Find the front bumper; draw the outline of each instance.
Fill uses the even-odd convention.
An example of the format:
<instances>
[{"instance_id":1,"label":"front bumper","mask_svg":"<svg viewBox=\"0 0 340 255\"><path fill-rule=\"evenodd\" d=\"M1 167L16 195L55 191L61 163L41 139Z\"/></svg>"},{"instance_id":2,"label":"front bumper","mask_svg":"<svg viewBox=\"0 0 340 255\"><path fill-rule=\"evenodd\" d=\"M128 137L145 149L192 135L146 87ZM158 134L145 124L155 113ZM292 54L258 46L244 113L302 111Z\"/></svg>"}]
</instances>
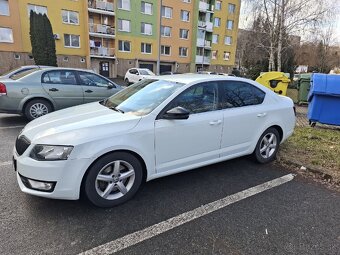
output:
<instances>
[{"instance_id":1,"label":"front bumper","mask_svg":"<svg viewBox=\"0 0 340 255\"><path fill-rule=\"evenodd\" d=\"M14 161L16 162L17 178L18 183L22 192L32 195L49 198L58 199L75 200L79 199L82 179L87 169L93 161L92 159L79 159L56 161L38 161L28 157L25 152L22 156L18 156L14 151ZM20 175L33 180L39 180L39 181L55 183L53 192L41 191L26 187L21 179Z\"/></svg>"}]
</instances>

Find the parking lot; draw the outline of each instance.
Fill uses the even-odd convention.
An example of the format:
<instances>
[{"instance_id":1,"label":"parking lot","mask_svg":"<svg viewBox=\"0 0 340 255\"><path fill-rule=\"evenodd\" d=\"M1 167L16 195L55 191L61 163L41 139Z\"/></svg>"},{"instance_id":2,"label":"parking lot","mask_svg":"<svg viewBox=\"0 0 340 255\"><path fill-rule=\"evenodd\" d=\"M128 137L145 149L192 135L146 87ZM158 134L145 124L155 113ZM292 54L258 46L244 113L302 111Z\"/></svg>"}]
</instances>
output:
<instances>
[{"instance_id":1,"label":"parking lot","mask_svg":"<svg viewBox=\"0 0 340 255\"><path fill-rule=\"evenodd\" d=\"M276 164L262 165L255 164L248 158L238 159L155 180L145 184L137 195L130 201L118 207L110 209L101 209L93 207L82 201L71 201L51 200L25 195L19 189L11 162L11 154L15 139L26 122L21 116L0 114L0 123L1 150L0 157L0 215L1 219L0 236L0 254L77 254L87 250L86 254L111 254L117 250L117 254L339 254L340 246L340 199L339 194L311 181L295 175Z\"/></svg>"}]
</instances>

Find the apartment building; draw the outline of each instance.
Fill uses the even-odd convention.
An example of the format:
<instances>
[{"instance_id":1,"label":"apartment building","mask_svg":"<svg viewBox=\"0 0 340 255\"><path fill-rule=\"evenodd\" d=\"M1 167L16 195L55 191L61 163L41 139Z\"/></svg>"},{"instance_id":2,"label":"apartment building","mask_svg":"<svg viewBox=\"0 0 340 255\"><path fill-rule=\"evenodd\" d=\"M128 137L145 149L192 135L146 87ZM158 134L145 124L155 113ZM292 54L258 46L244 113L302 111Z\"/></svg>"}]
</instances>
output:
<instances>
[{"instance_id":1,"label":"apartment building","mask_svg":"<svg viewBox=\"0 0 340 255\"><path fill-rule=\"evenodd\" d=\"M9 0L0 0L0 72L6 71L17 66L34 63L31 53L29 33L29 19L30 11L47 14L51 22L56 42L58 65L72 67L89 68L107 77L123 76L128 69L134 67L148 68L156 73L158 56L160 56L160 72L172 71L177 72L195 72L201 70L206 70L220 72L228 72L234 66L240 5L240 0L103 0Z\"/></svg>"}]
</instances>

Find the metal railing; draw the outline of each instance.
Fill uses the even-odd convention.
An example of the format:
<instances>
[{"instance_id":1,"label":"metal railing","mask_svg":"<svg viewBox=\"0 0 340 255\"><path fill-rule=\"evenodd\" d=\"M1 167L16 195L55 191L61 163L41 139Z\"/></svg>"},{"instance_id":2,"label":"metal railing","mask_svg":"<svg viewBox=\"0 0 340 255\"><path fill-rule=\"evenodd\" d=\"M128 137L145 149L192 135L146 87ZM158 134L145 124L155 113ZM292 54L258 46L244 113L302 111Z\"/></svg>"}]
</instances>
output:
<instances>
[{"instance_id":1,"label":"metal railing","mask_svg":"<svg viewBox=\"0 0 340 255\"><path fill-rule=\"evenodd\" d=\"M115 35L115 28L112 27L107 25L97 24L89 23L89 32L92 33L100 33L110 35Z\"/></svg>"},{"instance_id":2,"label":"metal railing","mask_svg":"<svg viewBox=\"0 0 340 255\"><path fill-rule=\"evenodd\" d=\"M114 57L115 55L115 50L114 48L100 47L91 47L90 50L90 55L99 56L105 56Z\"/></svg>"},{"instance_id":3,"label":"metal railing","mask_svg":"<svg viewBox=\"0 0 340 255\"><path fill-rule=\"evenodd\" d=\"M113 12L114 10L114 3L112 2L107 2L96 0L98 1L93 0L89 0L91 1L88 1L88 7L91 8L107 11Z\"/></svg>"}]
</instances>

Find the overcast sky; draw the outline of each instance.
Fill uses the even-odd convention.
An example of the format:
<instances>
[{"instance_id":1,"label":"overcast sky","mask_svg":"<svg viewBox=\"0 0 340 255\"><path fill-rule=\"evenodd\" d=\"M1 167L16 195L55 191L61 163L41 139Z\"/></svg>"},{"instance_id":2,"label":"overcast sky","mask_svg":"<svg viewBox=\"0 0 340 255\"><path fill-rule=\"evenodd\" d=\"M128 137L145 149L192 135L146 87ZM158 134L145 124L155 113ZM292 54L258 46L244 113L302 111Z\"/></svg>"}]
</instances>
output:
<instances>
[{"instance_id":1,"label":"overcast sky","mask_svg":"<svg viewBox=\"0 0 340 255\"><path fill-rule=\"evenodd\" d=\"M250 22L252 21L251 10L249 4L247 4L245 0L241 0L241 10L239 27L244 29L248 27ZM337 6L336 11L338 14L334 19L332 22L334 25L334 38L337 44L340 45L340 0L328 0L331 1L335 1L336 4L337 2Z\"/></svg>"}]
</instances>

